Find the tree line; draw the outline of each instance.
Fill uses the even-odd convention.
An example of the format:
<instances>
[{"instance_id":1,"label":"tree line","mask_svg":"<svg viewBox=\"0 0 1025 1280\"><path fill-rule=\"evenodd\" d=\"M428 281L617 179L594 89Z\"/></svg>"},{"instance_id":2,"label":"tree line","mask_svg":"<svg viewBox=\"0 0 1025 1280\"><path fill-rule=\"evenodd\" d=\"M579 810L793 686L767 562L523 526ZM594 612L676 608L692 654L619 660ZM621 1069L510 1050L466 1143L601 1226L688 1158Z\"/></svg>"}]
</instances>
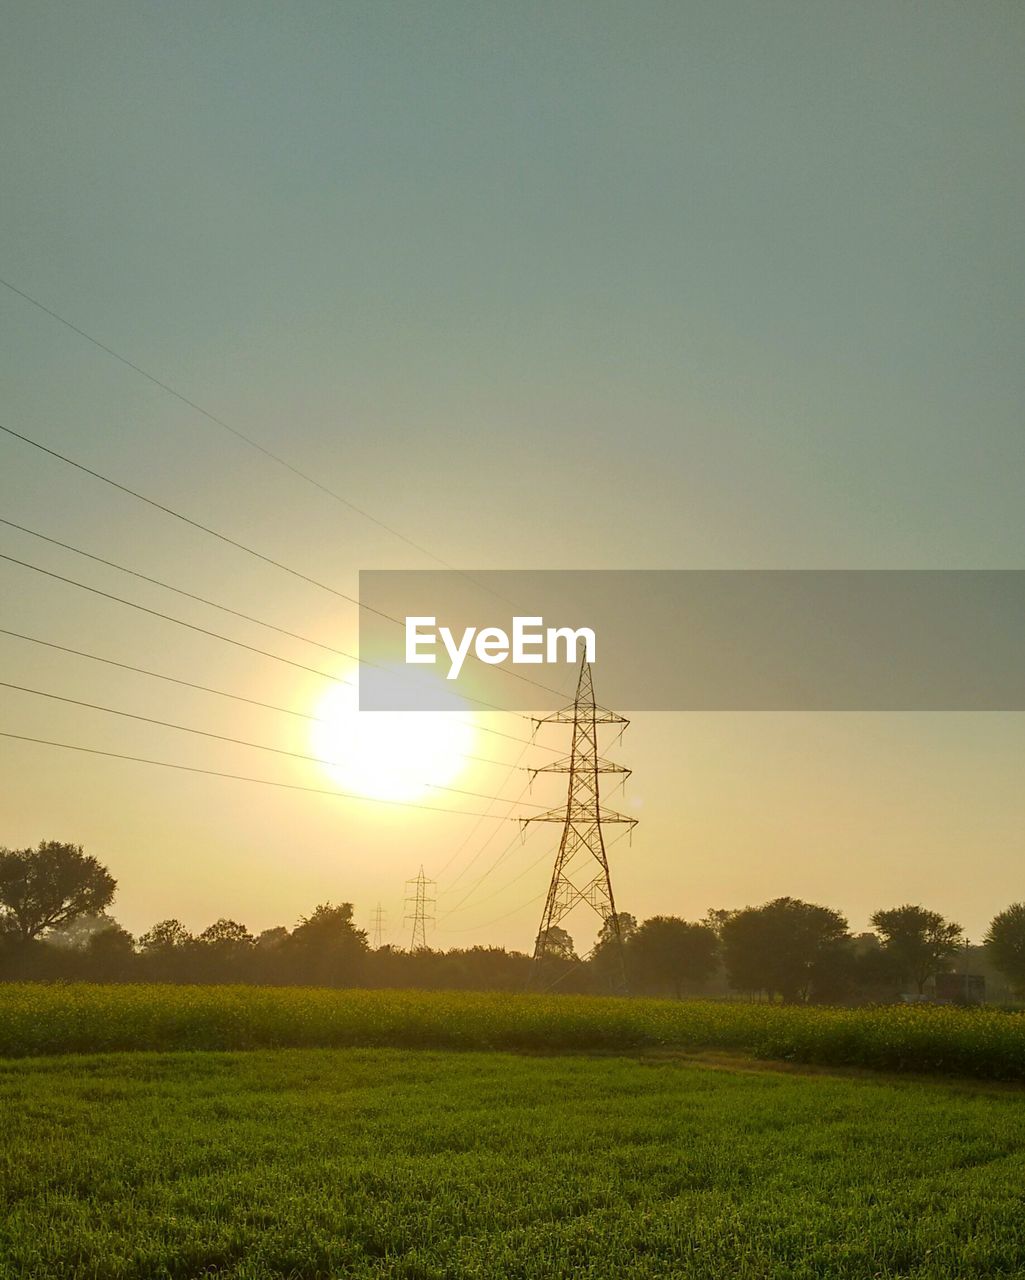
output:
<instances>
[{"instance_id":1,"label":"tree line","mask_svg":"<svg viewBox=\"0 0 1025 1280\"><path fill-rule=\"evenodd\" d=\"M276 984L516 990L526 987L533 965L529 954L495 946L412 951L389 945L371 949L366 932L355 925L352 903L321 904L291 927L279 926L254 935L242 923L223 917L195 935L174 918L160 921L136 939L107 913L118 885L107 868L77 845L45 840L33 849L0 849L0 979L16 979ZM904 993L922 994L935 979L962 964L967 945L962 926L921 905L906 904L873 912L870 932L853 935L843 914L831 908L784 896L759 906L710 911L698 922L661 914L641 922L625 911L616 918L631 992L676 997L733 992L797 1002L848 1003L891 1000ZM622 970L614 929L606 923L589 955L578 956L571 936L558 926L549 932L543 985L556 990L602 992L615 989ZM1018 995L1025 995L1025 903L1015 903L993 918L981 954ZM981 949L972 951L973 967Z\"/></svg>"}]
</instances>

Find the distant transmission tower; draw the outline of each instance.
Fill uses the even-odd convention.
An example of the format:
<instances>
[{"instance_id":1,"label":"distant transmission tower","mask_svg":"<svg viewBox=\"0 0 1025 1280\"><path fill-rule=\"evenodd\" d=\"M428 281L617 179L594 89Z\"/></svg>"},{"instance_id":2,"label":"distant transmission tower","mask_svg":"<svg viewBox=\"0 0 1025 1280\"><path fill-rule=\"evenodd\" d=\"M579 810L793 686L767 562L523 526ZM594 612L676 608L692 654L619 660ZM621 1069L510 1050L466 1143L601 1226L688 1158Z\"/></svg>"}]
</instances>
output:
<instances>
[{"instance_id":1,"label":"distant transmission tower","mask_svg":"<svg viewBox=\"0 0 1025 1280\"><path fill-rule=\"evenodd\" d=\"M531 983L543 986L551 931L580 903L586 904L599 916L615 943L618 988L625 991L626 979L620 923L616 910L603 832L605 824L636 825L637 820L601 806L599 777L606 773L630 774L630 770L599 755L599 725L628 725L628 719L595 703L590 663L582 661L574 704L539 720L537 724L573 724L571 756L531 771L569 774L567 804L532 817L524 822L560 822L564 826L534 952Z\"/></svg>"},{"instance_id":2,"label":"distant transmission tower","mask_svg":"<svg viewBox=\"0 0 1025 1280\"><path fill-rule=\"evenodd\" d=\"M385 919L385 914L380 903L378 903L375 910L372 922L372 949L379 950L382 944Z\"/></svg>"},{"instance_id":3,"label":"distant transmission tower","mask_svg":"<svg viewBox=\"0 0 1025 1280\"><path fill-rule=\"evenodd\" d=\"M428 908L435 906L436 898L428 892L435 887L436 882L426 878L421 864L418 876L406 882L406 906L413 906L413 912L405 916L405 921L412 921L411 951L427 948L427 934L426 927L428 922L433 922L435 918L433 914L428 914Z\"/></svg>"}]
</instances>

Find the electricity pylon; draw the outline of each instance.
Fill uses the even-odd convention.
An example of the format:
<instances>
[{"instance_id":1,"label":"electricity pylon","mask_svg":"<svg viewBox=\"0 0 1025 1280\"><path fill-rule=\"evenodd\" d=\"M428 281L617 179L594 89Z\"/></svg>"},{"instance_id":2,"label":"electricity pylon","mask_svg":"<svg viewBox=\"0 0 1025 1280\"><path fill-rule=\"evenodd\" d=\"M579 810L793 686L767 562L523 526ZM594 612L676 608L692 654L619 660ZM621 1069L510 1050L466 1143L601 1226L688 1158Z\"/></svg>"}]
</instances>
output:
<instances>
[{"instance_id":1,"label":"electricity pylon","mask_svg":"<svg viewBox=\"0 0 1025 1280\"><path fill-rule=\"evenodd\" d=\"M373 916L372 925L372 948L377 951L382 945L385 914L380 903L378 903Z\"/></svg>"},{"instance_id":2,"label":"electricity pylon","mask_svg":"<svg viewBox=\"0 0 1025 1280\"><path fill-rule=\"evenodd\" d=\"M543 973L549 954L549 939L552 929L579 904L586 904L600 917L616 948L617 987L625 991L626 979L620 923L616 910L603 831L606 824L627 824L631 830L638 820L603 807L600 798L600 775L610 773L629 775L630 769L601 757L598 739L600 725L628 726L628 719L595 703L591 670L586 658L582 661L576 694L573 704L540 720L536 724L573 724L571 756L531 771L569 774L567 805L529 818L524 822L562 822L563 831L534 952L531 983L543 986Z\"/></svg>"},{"instance_id":3,"label":"electricity pylon","mask_svg":"<svg viewBox=\"0 0 1025 1280\"><path fill-rule=\"evenodd\" d=\"M418 876L406 882L406 906L413 905L413 912L404 917L406 921L412 921L411 951L427 948L427 934L426 927L428 922L433 922L435 918L433 914L428 914L428 908L435 905L436 897L428 893L428 889L433 889L436 882L426 878L421 864Z\"/></svg>"}]
</instances>

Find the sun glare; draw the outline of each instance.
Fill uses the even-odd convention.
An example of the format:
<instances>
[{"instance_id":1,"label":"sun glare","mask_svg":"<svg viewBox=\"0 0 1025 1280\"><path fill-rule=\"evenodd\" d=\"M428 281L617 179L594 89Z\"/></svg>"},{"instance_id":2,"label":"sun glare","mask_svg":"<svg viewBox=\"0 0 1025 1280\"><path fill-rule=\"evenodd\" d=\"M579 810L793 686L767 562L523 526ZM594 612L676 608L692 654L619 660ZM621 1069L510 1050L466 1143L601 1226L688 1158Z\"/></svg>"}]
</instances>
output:
<instances>
[{"instance_id":1,"label":"sun glare","mask_svg":"<svg viewBox=\"0 0 1025 1280\"><path fill-rule=\"evenodd\" d=\"M412 802L430 795L433 787L451 785L460 775L475 741L475 728L468 713L459 711L359 711L357 690L350 686L339 686L329 691L317 705L311 735L315 755L326 762L322 767L340 787L372 798Z\"/></svg>"}]
</instances>

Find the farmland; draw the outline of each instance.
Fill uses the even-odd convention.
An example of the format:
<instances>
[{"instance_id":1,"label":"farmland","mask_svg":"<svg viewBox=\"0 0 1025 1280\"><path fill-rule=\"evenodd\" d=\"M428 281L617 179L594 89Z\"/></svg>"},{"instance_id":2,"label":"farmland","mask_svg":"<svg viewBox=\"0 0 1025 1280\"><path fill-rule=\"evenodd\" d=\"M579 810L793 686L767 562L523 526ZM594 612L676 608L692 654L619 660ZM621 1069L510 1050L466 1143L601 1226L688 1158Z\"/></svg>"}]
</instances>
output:
<instances>
[{"instance_id":1,"label":"farmland","mask_svg":"<svg viewBox=\"0 0 1025 1280\"><path fill-rule=\"evenodd\" d=\"M1025 1271L1022 1018L1012 1013L914 1008L840 1010L754 1005L386 991L11 984L0 993L0 1280L180 1280L201 1275L233 1280L490 1277L692 1277L696 1280L981 1280Z\"/></svg>"},{"instance_id":2,"label":"farmland","mask_svg":"<svg viewBox=\"0 0 1025 1280\"><path fill-rule=\"evenodd\" d=\"M119 1054L10 1061L0 1065L1 1166L6 1212L0 1216L0 1277L136 1280L204 1275L260 1280L281 1277L639 1277L679 1276L718 1280L908 1277L924 1280L1020 1275L1025 1245L1020 1199L1025 1170L1025 1125L1016 1088L709 1068L653 1055L548 1056L371 1049Z\"/></svg>"},{"instance_id":3,"label":"farmland","mask_svg":"<svg viewBox=\"0 0 1025 1280\"><path fill-rule=\"evenodd\" d=\"M790 1062L941 1074L1025 1082L1025 1016L998 1011L900 1006L848 1009L698 1001L622 1000L587 997L467 993L157 985L66 985L0 984L0 1057L135 1050L376 1047L540 1051L625 1051L660 1048L721 1049Z\"/></svg>"}]
</instances>

